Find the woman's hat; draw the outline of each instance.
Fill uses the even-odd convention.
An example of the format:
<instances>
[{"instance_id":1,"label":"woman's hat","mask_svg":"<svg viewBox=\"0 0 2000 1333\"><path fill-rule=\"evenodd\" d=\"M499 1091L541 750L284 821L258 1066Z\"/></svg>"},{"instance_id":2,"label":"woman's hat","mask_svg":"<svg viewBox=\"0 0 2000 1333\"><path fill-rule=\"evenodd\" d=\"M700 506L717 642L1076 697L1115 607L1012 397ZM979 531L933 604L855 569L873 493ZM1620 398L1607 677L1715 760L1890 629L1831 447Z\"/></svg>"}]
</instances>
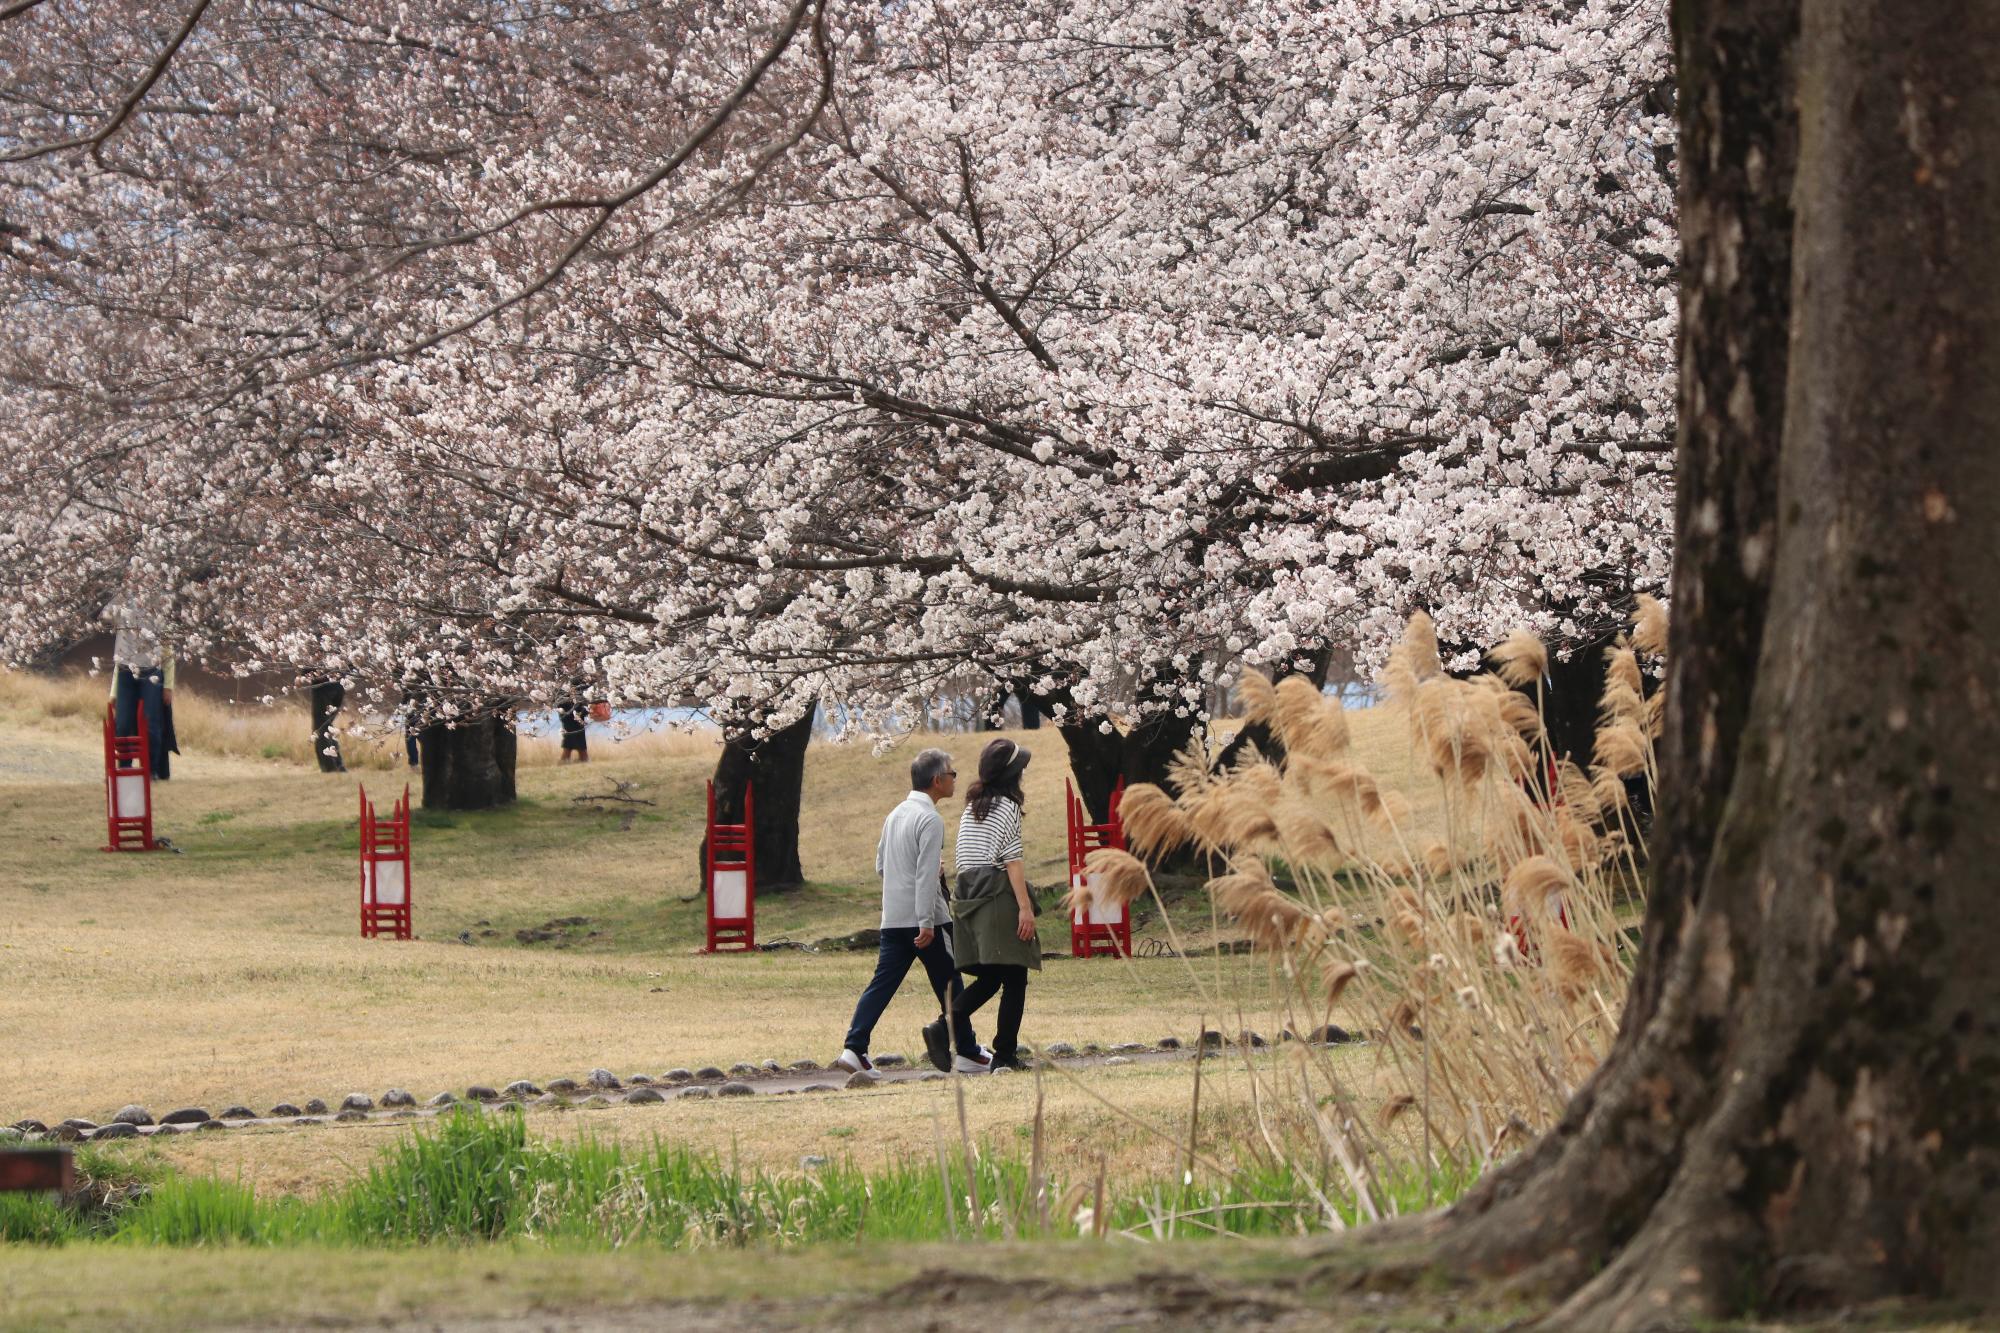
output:
<instances>
[{"instance_id":1,"label":"woman's hat","mask_svg":"<svg viewBox=\"0 0 2000 1333\"><path fill-rule=\"evenodd\" d=\"M1017 781L1031 759L1031 751L1010 740L1002 738L990 742L982 751L979 762L979 779L985 785L1005 785Z\"/></svg>"}]
</instances>

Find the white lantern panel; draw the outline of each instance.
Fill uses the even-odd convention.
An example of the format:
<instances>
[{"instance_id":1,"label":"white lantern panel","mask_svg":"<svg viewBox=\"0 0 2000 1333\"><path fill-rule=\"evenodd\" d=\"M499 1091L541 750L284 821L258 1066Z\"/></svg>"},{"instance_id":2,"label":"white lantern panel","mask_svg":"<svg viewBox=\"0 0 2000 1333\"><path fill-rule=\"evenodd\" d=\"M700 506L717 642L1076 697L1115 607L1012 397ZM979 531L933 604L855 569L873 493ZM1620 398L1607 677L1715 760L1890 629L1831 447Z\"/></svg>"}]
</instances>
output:
<instances>
[{"instance_id":1,"label":"white lantern panel","mask_svg":"<svg viewBox=\"0 0 2000 1333\"><path fill-rule=\"evenodd\" d=\"M406 902L408 889L405 863L399 860L373 861L375 880L375 904L383 906L400 906Z\"/></svg>"},{"instance_id":2,"label":"white lantern panel","mask_svg":"<svg viewBox=\"0 0 2000 1333\"><path fill-rule=\"evenodd\" d=\"M1084 873L1078 872L1072 874L1072 900L1075 904L1073 920L1074 924L1081 925L1085 923L1088 910L1086 906L1087 898L1088 878Z\"/></svg>"},{"instance_id":3,"label":"white lantern panel","mask_svg":"<svg viewBox=\"0 0 2000 1333\"><path fill-rule=\"evenodd\" d=\"M748 915L748 884L745 870L741 867L718 867L713 870L712 914L719 919L738 919Z\"/></svg>"},{"instance_id":4,"label":"white lantern panel","mask_svg":"<svg viewBox=\"0 0 2000 1333\"><path fill-rule=\"evenodd\" d=\"M115 803L115 815L120 818L141 818L146 812L145 774L136 772L119 774L114 779Z\"/></svg>"}]
</instances>

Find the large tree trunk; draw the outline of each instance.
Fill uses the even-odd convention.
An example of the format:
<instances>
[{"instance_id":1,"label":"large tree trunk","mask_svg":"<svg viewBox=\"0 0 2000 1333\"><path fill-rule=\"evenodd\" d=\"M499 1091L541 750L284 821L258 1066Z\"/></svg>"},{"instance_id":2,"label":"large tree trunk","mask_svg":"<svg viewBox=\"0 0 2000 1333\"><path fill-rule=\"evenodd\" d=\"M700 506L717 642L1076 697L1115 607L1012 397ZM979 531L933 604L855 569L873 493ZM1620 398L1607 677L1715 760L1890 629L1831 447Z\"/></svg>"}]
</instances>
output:
<instances>
[{"instance_id":1,"label":"large tree trunk","mask_svg":"<svg viewBox=\"0 0 2000 1333\"><path fill-rule=\"evenodd\" d=\"M2000 90L2000 12L1982 4L1823 0L1800 15L1800 0L1682 0L1675 9L1681 77L1684 275L1678 540L1668 722L1644 950L1618 1043L1555 1132L1436 1223L1443 1266L1489 1272L1535 1268L1569 1295L1553 1321L1566 1328L1654 1328L1686 1319L1902 1294L2000 1303L2000 971L2000 909L1991 888L2000 853L2000 779L1989 738L2000 732L2000 319Z\"/></svg>"},{"instance_id":2,"label":"large tree trunk","mask_svg":"<svg viewBox=\"0 0 2000 1333\"><path fill-rule=\"evenodd\" d=\"M498 706L490 712L454 721L427 723L420 732L422 808L465 811L495 809L515 802L517 742L510 713Z\"/></svg>"},{"instance_id":3,"label":"large tree trunk","mask_svg":"<svg viewBox=\"0 0 2000 1333\"><path fill-rule=\"evenodd\" d=\"M344 687L339 680L317 682L311 686L309 697L313 751L320 772L336 773L345 771L338 740L336 721L344 702Z\"/></svg>"},{"instance_id":4,"label":"large tree trunk","mask_svg":"<svg viewBox=\"0 0 2000 1333\"><path fill-rule=\"evenodd\" d=\"M804 882L799 846L805 754L812 734L813 716L809 711L802 719L758 740L736 732L726 738L714 775L717 817L723 823L742 822L746 786L754 784L754 841L755 887L761 891L782 891L800 888ZM697 853L697 869L705 865L706 837Z\"/></svg>"}]
</instances>

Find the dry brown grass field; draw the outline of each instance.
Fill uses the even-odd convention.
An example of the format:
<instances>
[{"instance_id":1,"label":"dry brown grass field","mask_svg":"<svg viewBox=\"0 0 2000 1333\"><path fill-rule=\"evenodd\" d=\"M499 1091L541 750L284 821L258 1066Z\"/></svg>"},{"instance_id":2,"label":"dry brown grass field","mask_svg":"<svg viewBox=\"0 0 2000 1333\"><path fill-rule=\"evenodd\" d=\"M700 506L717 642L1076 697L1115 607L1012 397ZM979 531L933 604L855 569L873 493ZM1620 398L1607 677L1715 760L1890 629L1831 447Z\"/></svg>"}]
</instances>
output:
<instances>
[{"instance_id":1,"label":"dry brown grass field","mask_svg":"<svg viewBox=\"0 0 2000 1333\"><path fill-rule=\"evenodd\" d=\"M157 795L158 823L180 854L104 855L98 724L102 683L0 675L0 993L0 1118L104 1117L124 1103L264 1106L398 1086L420 1093L608 1067L621 1074L741 1060L831 1058L873 956L851 952L702 956L696 867L703 783L714 761L714 741L695 735L594 743L591 766L555 767L552 742L527 743L516 809L416 821L416 941L362 941L356 928L356 780L386 799L407 777L398 767L324 776L306 764L302 703L265 711L178 700L184 754ZM1116 1043L1193 1036L1199 1025L1269 1027L1271 988L1263 961L1209 958L1050 962L1031 988L1028 1040ZM873 924L879 908L871 861L881 815L903 792L914 739L880 754L863 745L816 745L809 757L802 850L811 886L760 902L759 938L811 941ZM617 1135L665 1132L784 1163L810 1152L929 1151L942 1114L936 1085L838 1098L547 1115L548 1133L585 1120ZM1119 1115L1185 1123L1186 1069L1098 1070L1089 1087L1051 1078L1048 1103L1078 1158L1102 1154L1137 1172L1173 1159ZM292 1190L347 1171L395 1130L246 1133L227 1144L175 1146L188 1160ZM1020 733L1038 754L1029 774L1030 877L1055 890L1064 879L1061 794L1066 768L1059 736ZM975 1134L1007 1134L1024 1119L1029 1080L1001 1080L976 1092L968 1114ZM885 1016L875 1049L918 1054L917 1028L933 1011L914 979ZM1389 781L1410 766L1392 718L1358 715L1358 744ZM518 944L514 932L579 915L560 941ZM576 801L628 781L653 807ZM1210 939L1205 910L1177 918L1185 938ZM1047 948L1067 943L1059 910L1042 925ZM1217 1084L1215 1125L1228 1125L1230 1092ZM965 759L984 737L943 736Z\"/></svg>"}]
</instances>

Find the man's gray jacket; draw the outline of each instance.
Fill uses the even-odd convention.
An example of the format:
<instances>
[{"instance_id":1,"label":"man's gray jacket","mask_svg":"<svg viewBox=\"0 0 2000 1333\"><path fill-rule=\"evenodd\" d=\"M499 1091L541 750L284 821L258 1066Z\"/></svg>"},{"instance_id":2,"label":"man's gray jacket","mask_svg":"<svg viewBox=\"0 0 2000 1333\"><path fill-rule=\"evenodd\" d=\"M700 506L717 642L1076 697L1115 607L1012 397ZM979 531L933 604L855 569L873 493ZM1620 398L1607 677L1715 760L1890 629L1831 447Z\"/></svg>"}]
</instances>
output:
<instances>
[{"instance_id":1,"label":"man's gray jacket","mask_svg":"<svg viewBox=\"0 0 2000 1333\"><path fill-rule=\"evenodd\" d=\"M903 928L932 929L950 922L949 906L943 894L942 865L944 823L932 798L924 791L912 791L885 819L877 851L876 867L883 884L882 929Z\"/></svg>"}]
</instances>

